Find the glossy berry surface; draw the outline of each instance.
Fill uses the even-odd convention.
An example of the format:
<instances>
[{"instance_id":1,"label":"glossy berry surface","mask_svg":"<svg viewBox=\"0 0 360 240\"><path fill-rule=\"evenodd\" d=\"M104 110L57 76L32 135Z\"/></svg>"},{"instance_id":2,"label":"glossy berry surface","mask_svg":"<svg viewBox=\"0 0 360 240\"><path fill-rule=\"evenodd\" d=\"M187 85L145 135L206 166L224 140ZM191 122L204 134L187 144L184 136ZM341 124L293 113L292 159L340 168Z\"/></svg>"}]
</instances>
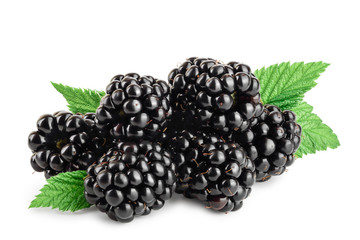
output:
<instances>
[{"instance_id":1,"label":"glossy berry surface","mask_svg":"<svg viewBox=\"0 0 360 240\"><path fill-rule=\"evenodd\" d=\"M135 73L130 73L125 75L118 75L113 78L106 88L106 94L102 99L99 107L96 112L96 123L99 128L110 133L113 138L120 139L135 140L140 141L143 139L151 140L156 139L167 125L172 112L172 108L169 101L170 95L170 88L167 82L155 79L150 76L141 76Z\"/></svg>"},{"instance_id":2,"label":"glossy berry surface","mask_svg":"<svg viewBox=\"0 0 360 240\"><path fill-rule=\"evenodd\" d=\"M281 175L295 160L294 154L299 147L301 142L301 126L296 123L296 115L290 111L282 111L275 106L265 104L263 112L257 119L257 123L249 129L242 133L233 133L233 140L244 146L247 151L248 155L254 163L256 168L257 181L267 181L273 176Z\"/></svg>"},{"instance_id":3,"label":"glossy berry surface","mask_svg":"<svg viewBox=\"0 0 360 240\"><path fill-rule=\"evenodd\" d=\"M171 199L176 180L175 171L175 166L172 161L170 153L162 149L159 144L148 141L141 141L140 143L118 142L105 154L99 159L98 164L93 164L87 169L88 175L84 180L85 192L85 197L90 204L94 204L98 210L105 213L113 220L123 222L129 222L133 220L135 215L147 215L153 210L162 208L166 200Z\"/></svg>"},{"instance_id":4,"label":"glossy berry surface","mask_svg":"<svg viewBox=\"0 0 360 240\"><path fill-rule=\"evenodd\" d=\"M46 178L56 175L61 172L80 170L85 170L89 166L95 162L98 157L104 153L106 146L110 141L96 128L94 120L95 116L92 112L84 115L74 114L64 111L60 111L53 114L46 114L41 116L37 122L37 131L31 132L28 138L28 145L33 153L30 160L31 165L34 170L40 172L44 172Z\"/></svg>"},{"instance_id":5,"label":"glossy berry surface","mask_svg":"<svg viewBox=\"0 0 360 240\"><path fill-rule=\"evenodd\" d=\"M258 117L262 111L262 106L260 103L260 85L258 80L251 72L250 67L244 64L233 62L225 64L210 58L189 58L177 68L173 69L167 77L172 88L171 96L174 107L174 111L180 111L188 125L196 129L210 129L221 134L231 133L233 131L243 131L249 128L252 119Z\"/></svg>"},{"instance_id":6,"label":"glossy berry surface","mask_svg":"<svg viewBox=\"0 0 360 240\"><path fill-rule=\"evenodd\" d=\"M197 132L193 134L188 131L183 131L178 134L169 142L169 146L174 156L174 162L176 166L177 179L176 188L176 192L183 193L185 197L196 198L204 202L207 208L225 212L238 210L242 205L242 201L251 193L251 187L255 181L255 168L252 162L247 156L245 151L239 144L228 142L223 138L215 134L207 132Z\"/></svg>"}]
</instances>

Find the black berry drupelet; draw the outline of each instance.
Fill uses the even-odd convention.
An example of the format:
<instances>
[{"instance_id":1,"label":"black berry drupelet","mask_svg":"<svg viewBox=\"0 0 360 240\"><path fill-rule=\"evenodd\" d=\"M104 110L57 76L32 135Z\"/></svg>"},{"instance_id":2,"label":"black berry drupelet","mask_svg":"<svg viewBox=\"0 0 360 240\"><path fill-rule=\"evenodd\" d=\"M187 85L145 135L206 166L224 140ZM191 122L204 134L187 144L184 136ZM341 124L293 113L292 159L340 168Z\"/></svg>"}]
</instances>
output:
<instances>
[{"instance_id":1,"label":"black berry drupelet","mask_svg":"<svg viewBox=\"0 0 360 240\"><path fill-rule=\"evenodd\" d=\"M162 208L165 201L171 198L175 185L176 177L174 172L175 168L169 152L164 150L158 143L153 143L149 141L142 141L139 143L119 142L100 158L98 163L91 166L87 169L88 175L84 180L85 192L85 196L88 202L95 205L98 210L106 213L112 220L123 222L128 222L132 221L135 215L145 215L149 214L151 210L156 210Z\"/></svg>"},{"instance_id":2,"label":"black berry drupelet","mask_svg":"<svg viewBox=\"0 0 360 240\"><path fill-rule=\"evenodd\" d=\"M96 112L96 121L98 126L102 129L110 133L115 139L127 139L139 141L143 139L152 140L156 139L162 132L166 126L172 113L172 108L169 101L170 95L170 88L167 82L155 79L150 76L141 76L135 73L131 73L124 75L118 75L113 78L105 90L107 94L103 97L99 107Z\"/></svg>"},{"instance_id":3,"label":"black berry drupelet","mask_svg":"<svg viewBox=\"0 0 360 240\"><path fill-rule=\"evenodd\" d=\"M183 193L185 197L192 198L196 198L204 202L208 208L219 211L225 212L238 210L242 205L243 200L251 193L251 187L255 181L255 169L252 161L248 158L244 149L238 144L226 141L218 135L200 132L193 134L187 131L183 131L171 140L169 148L173 152L177 175L177 183L176 192Z\"/></svg>"},{"instance_id":4,"label":"black berry drupelet","mask_svg":"<svg viewBox=\"0 0 360 240\"><path fill-rule=\"evenodd\" d=\"M294 154L300 145L301 139L301 126L296 123L296 115L291 111L282 111L274 105L265 105L263 112L257 120L257 124L243 133L234 133L233 138L234 140L244 146L247 151L248 155L255 164L257 177L257 181L267 181L273 176L282 174L295 160Z\"/></svg>"},{"instance_id":5,"label":"black berry drupelet","mask_svg":"<svg viewBox=\"0 0 360 240\"><path fill-rule=\"evenodd\" d=\"M80 170L85 170L101 156L106 149L106 145L111 141L103 136L96 127L94 122L95 114L89 113L84 115L76 114L64 111L60 111L52 115L48 114L40 116L37 122L37 131L30 133L28 140L28 144L33 153L31 160L31 165L35 171L44 172L46 178L56 175L61 172Z\"/></svg>"},{"instance_id":6,"label":"black berry drupelet","mask_svg":"<svg viewBox=\"0 0 360 240\"><path fill-rule=\"evenodd\" d=\"M172 87L171 99L174 104L174 111L179 111L183 112L185 120L188 124L190 129L209 128L222 134L226 133L230 133L234 130L238 130L243 131L249 128L253 119L259 116L262 111L262 106L260 103L260 85L258 79L252 74L249 66L235 62L231 62L228 64L223 64L211 58L189 58L177 68L173 69L168 76L168 80Z\"/></svg>"}]
</instances>

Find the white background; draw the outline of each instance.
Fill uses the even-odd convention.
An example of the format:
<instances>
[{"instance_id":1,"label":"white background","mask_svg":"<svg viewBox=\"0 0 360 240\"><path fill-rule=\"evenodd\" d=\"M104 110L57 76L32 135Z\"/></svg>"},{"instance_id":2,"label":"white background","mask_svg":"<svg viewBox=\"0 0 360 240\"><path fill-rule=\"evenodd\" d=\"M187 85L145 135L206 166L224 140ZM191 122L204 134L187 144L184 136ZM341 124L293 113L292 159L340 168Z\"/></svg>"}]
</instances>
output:
<instances>
[{"instance_id":1,"label":"white background","mask_svg":"<svg viewBox=\"0 0 360 240\"><path fill-rule=\"evenodd\" d=\"M206 1L82 1L69 0L55 1L43 0L19 1L13 0L0 2L0 53L1 115L0 120L1 162L2 170L0 174L2 188L0 201L1 239L64 239L68 238L87 239L315 239L359 239L359 182L360 158L358 153L359 145L359 111L358 107L360 52L359 24L360 20L358 1ZM337 133L342 145L338 149L307 156L297 161L285 174L266 183L256 185L240 211L227 214L218 214L204 208L201 204L176 196L165 204L164 208L145 217L139 217L129 224L115 223L93 208L75 213L63 213L49 209L27 209L28 205L45 182L42 173L34 173L29 164L30 152L27 146L27 135L34 129L37 118L44 113L51 113L66 108L66 101L50 86L50 80L77 87L104 89L111 77L119 73L136 72L166 79L169 71L190 56L210 57L226 61L235 60L249 64L254 69L285 61L324 61L332 64L318 80L318 86L306 95L306 100L314 106L314 111Z\"/></svg>"}]
</instances>

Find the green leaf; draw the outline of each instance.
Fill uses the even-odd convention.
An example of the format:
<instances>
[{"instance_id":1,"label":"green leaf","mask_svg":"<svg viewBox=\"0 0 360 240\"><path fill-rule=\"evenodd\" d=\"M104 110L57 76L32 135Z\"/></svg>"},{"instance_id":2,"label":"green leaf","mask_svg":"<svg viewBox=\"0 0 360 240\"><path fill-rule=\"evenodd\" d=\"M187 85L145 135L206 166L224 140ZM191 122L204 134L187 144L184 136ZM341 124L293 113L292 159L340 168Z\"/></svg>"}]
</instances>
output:
<instances>
[{"instance_id":1,"label":"green leaf","mask_svg":"<svg viewBox=\"0 0 360 240\"><path fill-rule=\"evenodd\" d=\"M321 119L317 115L313 113L313 107L305 102L302 102L297 106L291 109L297 116L297 122L302 128L302 135L301 142L300 146L295 155L300 158L304 155L308 154L312 154L318 151L326 150L328 148L334 149L341 145L336 135L329 126L323 123Z\"/></svg>"},{"instance_id":2,"label":"green leaf","mask_svg":"<svg viewBox=\"0 0 360 240\"><path fill-rule=\"evenodd\" d=\"M291 64L288 62L284 62L280 64L276 64L266 68L264 67L254 72L255 76L259 79L261 87L260 93L263 103L275 105L283 109L290 109L294 107L302 101L304 97L304 93L310 90L317 84L315 81L320 75L330 65L320 61L318 62L312 62L305 64L302 62L298 62Z\"/></svg>"},{"instance_id":3,"label":"green leaf","mask_svg":"<svg viewBox=\"0 0 360 240\"><path fill-rule=\"evenodd\" d=\"M61 173L47 180L48 184L44 185L44 187L39 191L41 191L31 203L29 208L50 207L53 209L57 208L61 211L71 211L73 212L82 209L90 207L90 204L86 200L84 194L84 179L87 175L86 171L79 170L77 171Z\"/></svg>"},{"instance_id":4,"label":"green leaf","mask_svg":"<svg viewBox=\"0 0 360 240\"><path fill-rule=\"evenodd\" d=\"M62 94L68 103L68 107L71 112L76 113L80 113L84 114L90 112L95 112L100 103L101 98L105 95L105 92L101 91L87 89L75 88L68 86L51 82L55 89Z\"/></svg>"}]
</instances>

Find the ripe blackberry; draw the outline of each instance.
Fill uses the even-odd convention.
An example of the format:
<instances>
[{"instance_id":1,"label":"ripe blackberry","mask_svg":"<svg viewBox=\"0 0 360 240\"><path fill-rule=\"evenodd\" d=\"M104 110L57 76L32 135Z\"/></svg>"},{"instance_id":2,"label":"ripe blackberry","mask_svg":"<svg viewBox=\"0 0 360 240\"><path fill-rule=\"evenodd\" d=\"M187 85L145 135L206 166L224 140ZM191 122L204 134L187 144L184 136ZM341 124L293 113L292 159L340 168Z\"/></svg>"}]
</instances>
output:
<instances>
[{"instance_id":1,"label":"ripe blackberry","mask_svg":"<svg viewBox=\"0 0 360 240\"><path fill-rule=\"evenodd\" d=\"M182 133L172 139L169 147L172 151L174 155L174 161L177 171L177 183L176 192L183 193L185 197L192 198L196 198L204 202L208 208L219 211L225 212L238 210L242 205L242 201L251 193L251 187L255 181L255 168L251 160L247 158L245 150L235 143L227 142L222 138L214 134L202 133L198 132L194 134L184 130Z\"/></svg>"},{"instance_id":2,"label":"ripe blackberry","mask_svg":"<svg viewBox=\"0 0 360 240\"><path fill-rule=\"evenodd\" d=\"M37 131L31 132L28 138L28 144L33 153L31 160L31 165L34 170L40 172L44 171L46 179L61 172L80 170L84 170L94 162L105 151L107 141L105 137L101 135L95 125L94 120L95 116L92 112L84 115L74 114L64 111L60 111L50 115L51 114L42 115L37 122Z\"/></svg>"},{"instance_id":3,"label":"ripe blackberry","mask_svg":"<svg viewBox=\"0 0 360 240\"><path fill-rule=\"evenodd\" d=\"M183 111L186 123L194 125L194 128L209 128L222 134L226 133L230 133L234 130L246 130L250 125L253 118L259 116L262 111L262 106L260 103L260 85L258 79L252 74L249 66L235 62L231 62L228 64L223 64L211 58L189 58L177 68L173 69L168 76L168 80L172 87L172 91L171 96L175 111Z\"/></svg>"},{"instance_id":4,"label":"ripe blackberry","mask_svg":"<svg viewBox=\"0 0 360 240\"><path fill-rule=\"evenodd\" d=\"M170 86L164 81L155 79L150 76L141 76L135 73L130 73L125 75L118 75L113 78L105 90L107 94L103 97L100 105L96 112L96 120L97 124L100 128L109 132L115 139L123 139L140 140L143 138L150 140L156 139L161 133L166 126L172 113L172 108L169 101Z\"/></svg>"},{"instance_id":5,"label":"ripe blackberry","mask_svg":"<svg viewBox=\"0 0 360 240\"><path fill-rule=\"evenodd\" d=\"M119 142L99 159L99 163L91 165L87 170L88 174L84 181L85 191L85 197L90 204L95 204L98 210L105 213L113 220L123 222L128 222L132 221L135 215L147 215L153 210L161 209L165 201L171 198L176 178L174 171L175 167L173 163L169 152L162 149L158 143L153 143L149 141L141 141L140 144Z\"/></svg>"},{"instance_id":6,"label":"ripe blackberry","mask_svg":"<svg viewBox=\"0 0 360 240\"><path fill-rule=\"evenodd\" d=\"M242 133L234 133L233 138L235 141L241 144L246 148L248 155L255 164L257 177L257 181L266 181L270 179L270 177L282 174L295 160L294 154L300 145L301 139L301 129L300 125L296 123L296 115L290 111L282 111L275 106L265 104L263 112L258 119L258 123L253 127Z\"/></svg>"}]
</instances>

